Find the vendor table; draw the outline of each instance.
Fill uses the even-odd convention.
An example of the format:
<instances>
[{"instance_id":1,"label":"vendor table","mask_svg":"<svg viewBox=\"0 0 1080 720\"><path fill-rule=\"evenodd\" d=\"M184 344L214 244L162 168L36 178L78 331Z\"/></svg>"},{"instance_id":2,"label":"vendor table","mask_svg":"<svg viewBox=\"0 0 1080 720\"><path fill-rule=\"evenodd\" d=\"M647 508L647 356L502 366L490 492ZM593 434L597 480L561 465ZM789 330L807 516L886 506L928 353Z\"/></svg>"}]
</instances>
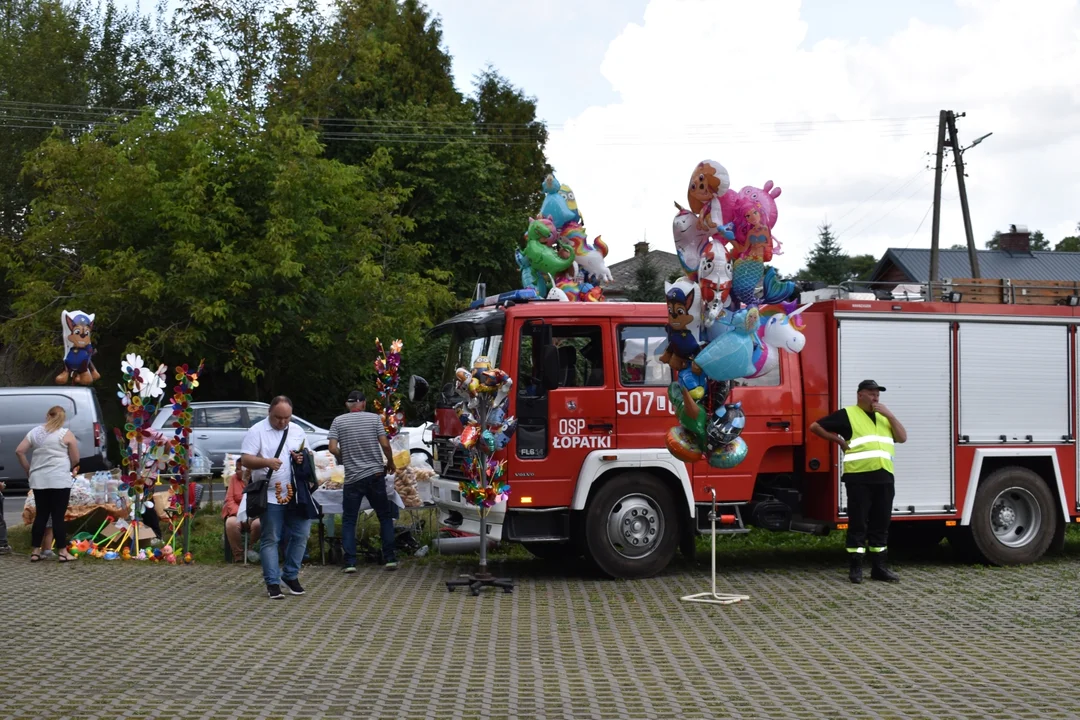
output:
<instances>
[{"instance_id":1,"label":"vendor table","mask_svg":"<svg viewBox=\"0 0 1080 720\"><path fill-rule=\"evenodd\" d=\"M318 502L322 509L322 514L318 520L319 528L320 562L326 565L326 542L337 537L336 532L337 516L343 513L343 488L328 489L319 487L313 494L313 498ZM388 496L395 505L410 517L409 526L411 531L416 532L426 512L434 511L435 506L431 501L415 507L406 507L397 492L392 489L388 489ZM360 507L360 512L365 513L374 512L365 496ZM327 531L327 520L329 527Z\"/></svg>"}]
</instances>

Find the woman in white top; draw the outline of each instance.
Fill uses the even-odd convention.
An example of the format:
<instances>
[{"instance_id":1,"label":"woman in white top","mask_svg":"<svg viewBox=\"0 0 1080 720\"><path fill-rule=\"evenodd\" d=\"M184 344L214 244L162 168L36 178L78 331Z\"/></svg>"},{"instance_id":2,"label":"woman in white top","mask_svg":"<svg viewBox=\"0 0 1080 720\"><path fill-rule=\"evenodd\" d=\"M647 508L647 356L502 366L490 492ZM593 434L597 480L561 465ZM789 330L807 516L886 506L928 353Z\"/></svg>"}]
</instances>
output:
<instances>
[{"instance_id":1,"label":"woman in white top","mask_svg":"<svg viewBox=\"0 0 1080 720\"><path fill-rule=\"evenodd\" d=\"M65 410L59 406L54 406L46 413L46 423L33 428L15 449L18 460L29 476L29 486L33 490L36 508L36 514L32 529L32 546L31 563L40 561L42 554L42 542L47 524L51 516L53 531L57 545L59 562L65 562L76 559L68 550L65 523L65 515L69 500L72 484L72 470L78 465L79 455L77 441L74 435L63 426L66 420ZM32 462L27 462L26 453L32 450Z\"/></svg>"}]
</instances>

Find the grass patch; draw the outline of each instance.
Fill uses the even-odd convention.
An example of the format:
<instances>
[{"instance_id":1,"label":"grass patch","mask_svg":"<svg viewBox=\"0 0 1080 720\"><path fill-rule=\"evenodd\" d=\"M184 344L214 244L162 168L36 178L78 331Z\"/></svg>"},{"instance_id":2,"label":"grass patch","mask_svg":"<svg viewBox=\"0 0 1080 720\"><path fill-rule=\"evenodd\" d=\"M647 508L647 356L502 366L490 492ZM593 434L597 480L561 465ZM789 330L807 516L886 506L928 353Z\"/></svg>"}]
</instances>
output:
<instances>
[{"instance_id":1,"label":"grass patch","mask_svg":"<svg viewBox=\"0 0 1080 720\"><path fill-rule=\"evenodd\" d=\"M728 567L836 563L845 543L845 531L834 531L826 536L813 536L790 532L773 532L752 528L749 533L717 536L717 563ZM226 564L223 548L223 526L220 503L200 508L191 527L189 548L198 563L216 565ZM431 545L435 536L434 513L419 513L413 526L413 536L421 546L430 546L424 557L410 557L399 551L400 558L416 565L477 565L479 553L440 555ZM562 565L539 561L519 543L501 542L487 553L492 566L528 563L570 570ZM918 551L895 547L889 551L893 559L927 562L956 562L946 541L939 546ZM1080 525L1072 524L1066 528L1064 551L1059 554L1048 554L1044 562L1080 558ZM698 536L696 557L692 560L677 552L671 569L687 568L708 560L711 549L711 537ZM9 525L9 541L16 553L30 554L30 526ZM378 546L379 523L373 514L361 514L357 528L361 539ZM318 525L313 523L308 545L310 557L318 563ZM71 535L81 529L93 533L99 524L95 522L86 527L70 522L67 529ZM408 527L412 514L402 511L398 527ZM182 527L174 543L177 553L181 553L184 531ZM164 540L168 541L173 531L167 524L163 523ZM340 517L337 517L336 535L340 535Z\"/></svg>"}]
</instances>

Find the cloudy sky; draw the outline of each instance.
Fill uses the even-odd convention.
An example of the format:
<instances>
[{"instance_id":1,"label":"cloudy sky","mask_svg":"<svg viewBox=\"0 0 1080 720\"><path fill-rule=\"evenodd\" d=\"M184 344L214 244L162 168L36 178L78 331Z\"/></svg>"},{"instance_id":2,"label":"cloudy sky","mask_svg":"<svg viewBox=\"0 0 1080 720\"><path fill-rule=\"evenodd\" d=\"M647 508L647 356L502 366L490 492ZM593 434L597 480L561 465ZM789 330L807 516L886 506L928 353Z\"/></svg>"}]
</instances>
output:
<instances>
[{"instance_id":1,"label":"cloudy sky","mask_svg":"<svg viewBox=\"0 0 1080 720\"><path fill-rule=\"evenodd\" d=\"M1052 243L1075 232L1080 213L1080 0L907 0L903 2L837 0L425 0L441 20L458 87L470 93L474 75L489 63L536 100L551 133L548 154L559 180L575 190L591 236L602 235L612 249L608 264L632 256L634 243L646 237L653 248L673 249L670 232L674 201L684 202L691 171L702 158L724 164L735 188L772 181L782 188L775 234L785 249L773 262L783 271L797 271L817 237L817 226L828 220L846 252L879 256L889 247L929 247L937 118L942 108L967 113L957 124L962 145L992 131L992 137L964 154L974 235L979 245L1012 223L1043 230ZM942 247L965 241L956 181L950 157L943 182Z\"/></svg>"},{"instance_id":2,"label":"cloudy sky","mask_svg":"<svg viewBox=\"0 0 1080 720\"><path fill-rule=\"evenodd\" d=\"M575 190L591 237L601 233L613 251L608 263L632 256L634 243L646 236L652 248L672 249L670 229L674 201L683 202L691 171L700 159L715 159L727 168L735 188L772 181L782 188L776 232L785 252L773 261L782 271L799 269L823 221L831 222L846 252L882 254L889 247L929 247L937 116L942 108L967 113L957 124L962 144L993 131L993 136L964 154L975 239L979 245L1012 222L1043 230L1052 243L1073 232L1080 215L1080 9L1076 0L910 0L896 3L829 0L427 0L440 17L459 86L468 92L474 74L488 62L538 101L540 114L552 130L548 153L559 180ZM945 176L941 225L943 247L965 241L955 175L950 167Z\"/></svg>"}]
</instances>

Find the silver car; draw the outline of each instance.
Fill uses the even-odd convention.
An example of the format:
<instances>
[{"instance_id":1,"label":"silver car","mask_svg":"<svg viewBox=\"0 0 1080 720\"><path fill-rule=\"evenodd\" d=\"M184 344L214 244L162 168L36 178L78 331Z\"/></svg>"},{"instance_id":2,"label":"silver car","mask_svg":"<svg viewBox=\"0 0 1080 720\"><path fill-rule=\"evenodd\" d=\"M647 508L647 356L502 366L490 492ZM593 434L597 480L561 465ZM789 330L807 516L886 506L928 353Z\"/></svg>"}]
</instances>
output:
<instances>
[{"instance_id":1,"label":"silver car","mask_svg":"<svg viewBox=\"0 0 1080 720\"><path fill-rule=\"evenodd\" d=\"M192 416L192 436L194 441L209 458L213 472L218 473L223 472L225 456L228 452L239 456L244 435L251 426L267 417L269 410L268 403L249 401L208 401L191 403ZM293 414L292 422L307 433L306 447L314 451L325 450L328 446L328 429L323 429ZM170 421L171 408L162 408L154 419L152 427L156 429L167 428Z\"/></svg>"},{"instance_id":2,"label":"silver car","mask_svg":"<svg viewBox=\"0 0 1080 720\"><path fill-rule=\"evenodd\" d=\"M107 458L107 437L101 407L94 389L79 386L0 387L0 480L5 481L11 490L28 488L27 475L17 461L14 451L30 429L45 422L46 413L52 406L59 405L65 409L67 416L66 425L77 439L80 455L80 466L89 471L110 468Z\"/></svg>"}]
</instances>

